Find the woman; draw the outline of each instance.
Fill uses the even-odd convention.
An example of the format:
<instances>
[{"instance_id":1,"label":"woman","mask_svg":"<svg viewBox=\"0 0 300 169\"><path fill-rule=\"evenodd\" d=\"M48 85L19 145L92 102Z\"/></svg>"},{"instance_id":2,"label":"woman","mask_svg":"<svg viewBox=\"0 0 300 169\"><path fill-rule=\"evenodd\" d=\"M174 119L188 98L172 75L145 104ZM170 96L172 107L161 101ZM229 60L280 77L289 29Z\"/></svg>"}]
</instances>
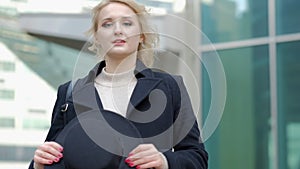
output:
<instances>
[{"instance_id":1,"label":"woman","mask_svg":"<svg viewBox=\"0 0 300 169\"><path fill-rule=\"evenodd\" d=\"M65 120L60 109L64 102L69 82L64 84L59 87L57 100L54 107L51 126L45 142L37 148L30 168L41 169L63 163L64 168L132 168L145 169L149 168L162 169L202 169L207 168L207 154L201 141L198 126L185 88L180 77L172 76L168 74L154 71L144 65L150 66L153 61L153 49L157 42L157 35L150 29L146 17L147 13L144 7L131 0L104 0L93 9L93 24L89 32L94 38L94 42L90 49L104 58L86 77L79 79L74 87L67 114L68 118ZM88 151L85 144L92 144L97 141L81 142L76 139L71 139L67 142L68 138L89 139L83 133L89 135L89 131L83 129L85 124L97 122L89 117L88 123L81 118L92 114L97 118L101 113L101 125L95 125L98 131L108 128L100 135L104 136L100 141L106 138L111 138L111 144L116 145L108 148L101 144L96 156L88 153L83 157L81 151ZM105 159L109 161L104 164L95 159ZM103 120L112 122L102 127L98 127L104 124ZM131 144L132 138L138 138L138 142ZM94 159L89 162L81 158ZM114 135L107 131L115 131ZM64 120L68 122L66 126Z\"/></svg>"}]
</instances>

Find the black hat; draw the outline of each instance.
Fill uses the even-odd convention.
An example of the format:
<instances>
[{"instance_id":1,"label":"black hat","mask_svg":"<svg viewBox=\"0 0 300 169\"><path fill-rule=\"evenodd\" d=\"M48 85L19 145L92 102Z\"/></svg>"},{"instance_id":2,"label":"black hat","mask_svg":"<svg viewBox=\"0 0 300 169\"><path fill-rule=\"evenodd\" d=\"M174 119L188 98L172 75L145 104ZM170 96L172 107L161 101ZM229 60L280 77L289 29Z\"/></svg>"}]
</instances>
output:
<instances>
[{"instance_id":1,"label":"black hat","mask_svg":"<svg viewBox=\"0 0 300 169\"><path fill-rule=\"evenodd\" d=\"M64 128L55 140L58 143L63 146L63 158L58 162L51 165L45 165L45 169L127 169L131 168L125 163L125 159L131 150L143 142L140 134L136 127L127 119L116 113L104 110L100 112L99 110L92 110L78 115L78 116L70 121Z\"/></svg>"}]
</instances>

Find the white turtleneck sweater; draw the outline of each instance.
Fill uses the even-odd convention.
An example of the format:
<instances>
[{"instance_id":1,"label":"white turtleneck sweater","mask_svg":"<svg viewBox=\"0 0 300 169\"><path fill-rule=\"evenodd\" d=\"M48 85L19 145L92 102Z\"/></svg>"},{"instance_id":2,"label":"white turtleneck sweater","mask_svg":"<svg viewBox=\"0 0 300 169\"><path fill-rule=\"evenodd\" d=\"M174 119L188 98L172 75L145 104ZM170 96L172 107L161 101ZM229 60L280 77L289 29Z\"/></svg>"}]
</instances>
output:
<instances>
[{"instance_id":1,"label":"white turtleneck sweater","mask_svg":"<svg viewBox=\"0 0 300 169\"><path fill-rule=\"evenodd\" d=\"M94 84L97 90L101 100L104 109L111 111L112 111L121 115L126 118L126 113L130 98L135 87L137 82L137 80L134 74L135 67L133 67L133 68L125 72L119 73L110 73L106 72L104 67L103 69L99 75L95 78Z\"/></svg>"}]
</instances>

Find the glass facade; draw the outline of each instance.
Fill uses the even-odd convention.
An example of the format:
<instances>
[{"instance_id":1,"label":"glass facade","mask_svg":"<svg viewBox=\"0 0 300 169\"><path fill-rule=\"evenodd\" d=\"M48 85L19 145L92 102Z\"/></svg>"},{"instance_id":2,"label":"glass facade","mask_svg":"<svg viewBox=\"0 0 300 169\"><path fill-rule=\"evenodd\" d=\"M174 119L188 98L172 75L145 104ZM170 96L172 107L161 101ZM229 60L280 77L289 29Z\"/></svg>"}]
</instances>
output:
<instances>
[{"instance_id":1,"label":"glass facade","mask_svg":"<svg viewBox=\"0 0 300 169\"><path fill-rule=\"evenodd\" d=\"M300 74L300 57L297 55L300 51L299 47L300 41L280 43L277 46L277 60L278 84L278 113L280 118L278 122L280 126L279 130L281 137L279 138L279 142L282 161L282 166L286 166L286 168L297 169L300 167L300 154L299 150L300 146L300 135L298 131L300 131L300 106L298 102L300 98L300 90L298 89L300 85L299 72Z\"/></svg>"},{"instance_id":2,"label":"glass facade","mask_svg":"<svg viewBox=\"0 0 300 169\"><path fill-rule=\"evenodd\" d=\"M201 12L202 20L201 24L203 33L207 35L211 42L216 43L246 39L267 36L268 34L268 17L267 13L268 9L268 5L267 0L254 1L248 0L218 0L214 1L203 1L201 5Z\"/></svg>"},{"instance_id":3,"label":"glass facade","mask_svg":"<svg viewBox=\"0 0 300 169\"><path fill-rule=\"evenodd\" d=\"M300 1L294 0L276 0L276 25L276 31L278 35L294 33L298 33L300 32L300 28L299 11Z\"/></svg>"},{"instance_id":4,"label":"glass facade","mask_svg":"<svg viewBox=\"0 0 300 169\"><path fill-rule=\"evenodd\" d=\"M270 114L269 102L270 98L269 76L268 45L261 46L222 50L218 51L218 52L223 64L227 83L227 95L226 104L222 119L216 132L213 137L208 140L207 145L211 156L210 161L210 168L228 168L237 169L241 168L248 169L263 169L268 168L268 160L269 148L268 148L270 132L270 122L269 124ZM204 73L203 80L204 102L203 106L204 112L208 112L210 100L210 85L205 83L209 81L209 76ZM209 57L209 53L203 53L203 57Z\"/></svg>"},{"instance_id":5,"label":"glass facade","mask_svg":"<svg viewBox=\"0 0 300 169\"><path fill-rule=\"evenodd\" d=\"M216 50L221 58L227 78L227 99L222 119L215 133L206 143L207 149L210 154L209 169L238 169L242 168L251 169L300 169L300 136L299 132L300 120L299 116L300 108L298 103L300 94L299 85L300 56L298 56L300 43L300 22L299 18L300 13L297 9L300 1L294 0L265 0L261 1L239 0L218 0L214 1L201 1L201 28L216 48L205 48L206 43L199 49L203 57L208 57L211 50ZM203 99L203 113L205 117L209 107L211 90L207 71L202 67Z\"/></svg>"}]
</instances>

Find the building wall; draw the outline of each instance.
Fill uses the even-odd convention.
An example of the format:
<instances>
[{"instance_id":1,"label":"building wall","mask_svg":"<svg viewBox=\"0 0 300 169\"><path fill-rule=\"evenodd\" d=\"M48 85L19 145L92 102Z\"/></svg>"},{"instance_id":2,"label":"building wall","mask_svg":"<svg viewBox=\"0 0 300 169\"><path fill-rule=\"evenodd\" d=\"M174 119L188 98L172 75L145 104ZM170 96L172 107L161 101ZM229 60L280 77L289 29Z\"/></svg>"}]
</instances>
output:
<instances>
[{"instance_id":1,"label":"building wall","mask_svg":"<svg viewBox=\"0 0 300 169\"><path fill-rule=\"evenodd\" d=\"M1 53L0 62L0 103L1 107L0 114L0 135L2 136L0 140L0 167L3 168L23 168L28 165L28 159L30 159L37 145L43 142L47 129L50 123L52 106L55 102L56 94L55 89L48 84L45 80L39 77L27 66L8 48L2 43L0 43L0 49Z\"/></svg>"},{"instance_id":2,"label":"building wall","mask_svg":"<svg viewBox=\"0 0 300 169\"><path fill-rule=\"evenodd\" d=\"M234 169L246 168L267 169L296 169L300 168L299 135L295 130L299 130L299 114L300 106L296 103L299 96L298 86L300 79L296 76L300 71L298 54L300 50L296 48L300 41L300 28L299 19L300 13L295 9L300 3L296 0L283 1L285 0L239 1L220 0L216 1L201 1L201 27L203 31L211 41L214 48L202 42L203 46L199 49L204 57L213 51L218 53L222 61L226 75L227 87L227 95L225 109L221 122L213 136L206 142L208 151L210 155L210 169L217 169L227 168ZM210 104L210 92L209 76L204 73L203 88L203 114L207 114Z\"/></svg>"}]
</instances>

